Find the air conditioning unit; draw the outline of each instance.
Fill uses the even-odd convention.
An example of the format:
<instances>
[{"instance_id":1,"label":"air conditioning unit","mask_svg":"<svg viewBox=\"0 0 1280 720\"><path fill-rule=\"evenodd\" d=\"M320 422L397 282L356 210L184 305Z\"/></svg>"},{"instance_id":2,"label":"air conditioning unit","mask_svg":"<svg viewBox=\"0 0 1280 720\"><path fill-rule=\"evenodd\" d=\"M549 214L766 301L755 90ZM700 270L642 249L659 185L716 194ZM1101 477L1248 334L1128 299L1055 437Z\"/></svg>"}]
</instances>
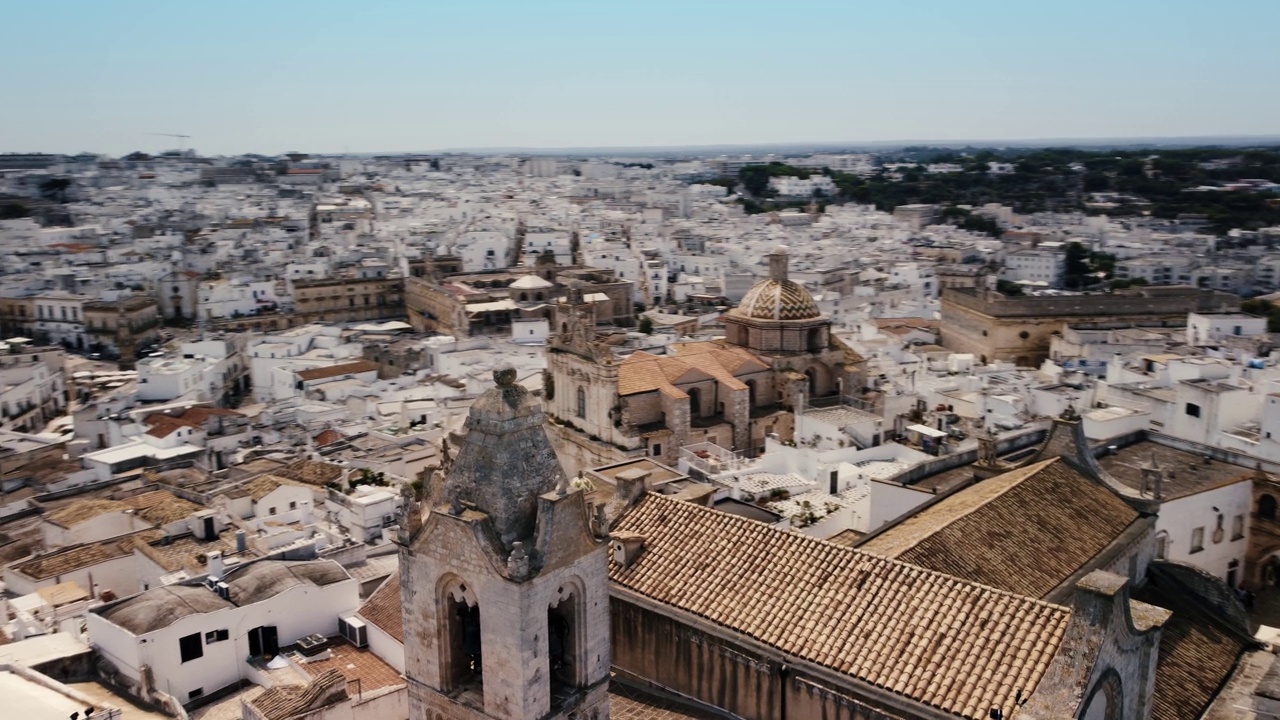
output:
<instances>
[{"instance_id":1,"label":"air conditioning unit","mask_svg":"<svg viewBox=\"0 0 1280 720\"><path fill-rule=\"evenodd\" d=\"M358 648L362 648L367 647L367 627L365 622L356 617L353 616L339 619L339 632L345 638L354 646Z\"/></svg>"}]
</instances>

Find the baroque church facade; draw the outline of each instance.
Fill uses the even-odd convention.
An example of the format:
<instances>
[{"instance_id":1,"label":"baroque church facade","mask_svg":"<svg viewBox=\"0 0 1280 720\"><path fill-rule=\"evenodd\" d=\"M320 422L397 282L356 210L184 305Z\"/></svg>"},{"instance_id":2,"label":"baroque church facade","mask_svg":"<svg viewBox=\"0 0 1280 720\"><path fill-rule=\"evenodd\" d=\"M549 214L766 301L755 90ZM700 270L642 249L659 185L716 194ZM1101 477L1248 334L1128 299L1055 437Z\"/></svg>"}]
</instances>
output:
<instances>
[{"instance_id":1,"label":"baroque church facade","mask_svg":"<svg viewBox=\"0 0 1280 720\"><path fill-rule=\"evenodd\" d=\"M789 441L793 431L792 411L810 404L834 405L861 396L864 379L864 359L832 334L830 319L821 314L808 290L788 277L789 256L781 246L769 255L770 275L750 289L742 303L722 316L726 337L710 341L675 343L664 356L641 351L620 358L597 336L590 306L569 304L558 308L558 331L549 346L546 393L556 447L570 472L641 456L674 465L682 447L707 442L750 457L763 447L769 433Z\"/></svg>"}]
</instances>

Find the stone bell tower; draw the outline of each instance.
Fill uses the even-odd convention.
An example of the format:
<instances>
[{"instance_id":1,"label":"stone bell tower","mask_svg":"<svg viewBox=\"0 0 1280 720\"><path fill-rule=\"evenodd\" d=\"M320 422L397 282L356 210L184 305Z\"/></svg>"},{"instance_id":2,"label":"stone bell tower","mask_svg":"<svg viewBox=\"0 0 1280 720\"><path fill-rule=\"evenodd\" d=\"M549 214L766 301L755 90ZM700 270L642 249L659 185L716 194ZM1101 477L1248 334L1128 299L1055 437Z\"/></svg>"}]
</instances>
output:
<instances>
[{"instance_id":1,"label":"stone bell tower","mask_svg":"<svg viewBox=\"0 0 1280 720\"><path fill-rule=\"evenodd\" d=\"M411 502L401 521L401 588L410 720L606 720L610 716L607 691L610 655L607 545L596 534L582 490L571 489L544 429L545 415L538 401L516 382L515 370L505 365L493 373L497 385L475 400L466 423L467 433L455 460L446 469L443 504L430 508L425 519Z\"/></svg>"}]
</instances>

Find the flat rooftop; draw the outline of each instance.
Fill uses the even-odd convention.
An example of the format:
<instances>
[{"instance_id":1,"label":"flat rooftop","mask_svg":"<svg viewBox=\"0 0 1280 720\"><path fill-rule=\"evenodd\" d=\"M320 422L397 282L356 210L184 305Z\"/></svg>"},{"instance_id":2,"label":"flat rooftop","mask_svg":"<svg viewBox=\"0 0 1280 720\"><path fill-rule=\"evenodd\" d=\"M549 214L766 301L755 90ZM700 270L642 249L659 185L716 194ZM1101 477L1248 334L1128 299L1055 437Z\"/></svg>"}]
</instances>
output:
<instances>
[{"instance_id":1,"label":"flat rooftop","mask_svg":"<svg viewBox=\"0 0 1280 720\"><path fill-rule=\"evenodd\" d=\"M1140 491L1143 485L1141 467L1154 459L1164 474L1162 489L1164 500L1171 500L1211 490L1238 482L1250 480L1255 470L1216 460L1206 463L1203 457L1197 454L1165 446L1146 440L1123 448L1098 460L1103 469L1117 480L1129 487Z\"/></svg>"},{"instance_id":2,"label":"flat rooftop","mask_svg":"<svg viewBox=\"0 0 1280 720\"><path fill-rule=\"evenodd\" d=\"M109 708L99 706L87 696L68 688L61 691L54 686L47 685L8 669L0 669L0 697L4 698L5 716L17 718L65 718L77 713L83 713L90 707L96 713Z\"/></svg>"}]
</instances>

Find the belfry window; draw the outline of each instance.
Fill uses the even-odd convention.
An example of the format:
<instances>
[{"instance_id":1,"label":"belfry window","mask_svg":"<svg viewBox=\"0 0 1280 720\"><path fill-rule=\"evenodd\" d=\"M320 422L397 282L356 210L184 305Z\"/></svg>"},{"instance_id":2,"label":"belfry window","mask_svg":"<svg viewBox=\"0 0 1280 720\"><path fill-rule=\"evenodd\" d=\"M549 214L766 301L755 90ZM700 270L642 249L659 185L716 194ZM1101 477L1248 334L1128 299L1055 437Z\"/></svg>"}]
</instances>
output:
<instances>
[{"instance_id":1,"label":"belfry window","mask_svg":"<svg viewBox=\"0 0 1280 720\"><path fill-rule=\"evenodd\" d=\"M467 591L464 583L446 593L441 606L442 636L441 681L446 691L459 690L479 693L483 698L483 641L480 608Z\"/></svg>"},{"instance_id":2,"label":"belfry window","mask_svg":"<svg viewBox=\"0 0 1280 720\"><path fill-rule=\"evenodd\" d=\"M568 585L560 587L556 598L547 610L547 652L552 708L570 697L575 689L585 684L585 667L582 657L581 627L579 614L581 602L574 587Z\"/></svg>"}]
</instances>

